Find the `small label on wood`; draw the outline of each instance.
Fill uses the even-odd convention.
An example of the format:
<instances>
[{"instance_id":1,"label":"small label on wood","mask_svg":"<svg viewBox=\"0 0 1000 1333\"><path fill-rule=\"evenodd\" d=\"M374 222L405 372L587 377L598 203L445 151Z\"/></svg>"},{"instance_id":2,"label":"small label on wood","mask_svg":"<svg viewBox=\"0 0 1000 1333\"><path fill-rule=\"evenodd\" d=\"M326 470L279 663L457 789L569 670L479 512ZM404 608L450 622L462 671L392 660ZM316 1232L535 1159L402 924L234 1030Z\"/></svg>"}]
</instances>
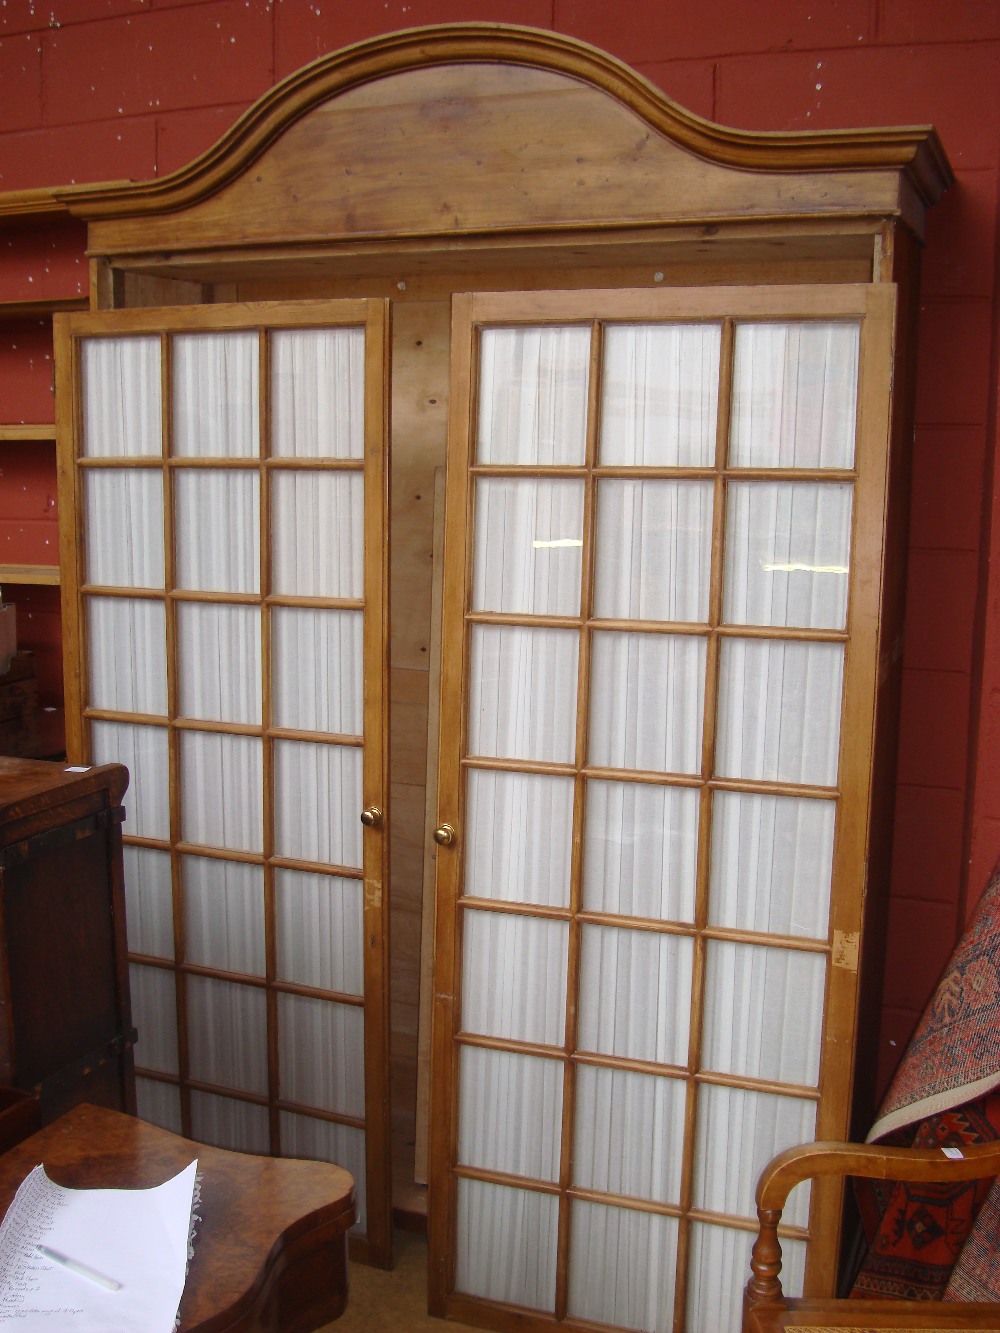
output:
<instances>
[{"instance_id":1,"label":"small label on wood","mask_svg":"<svg viewBox=\"0 0 1000 1333\"><path fill-rule=\"evenodd\" d=\"M859 958L859 937L857 932L834 931L832 958L833 965L857 973Z\"/></svg>"}]
</instances>

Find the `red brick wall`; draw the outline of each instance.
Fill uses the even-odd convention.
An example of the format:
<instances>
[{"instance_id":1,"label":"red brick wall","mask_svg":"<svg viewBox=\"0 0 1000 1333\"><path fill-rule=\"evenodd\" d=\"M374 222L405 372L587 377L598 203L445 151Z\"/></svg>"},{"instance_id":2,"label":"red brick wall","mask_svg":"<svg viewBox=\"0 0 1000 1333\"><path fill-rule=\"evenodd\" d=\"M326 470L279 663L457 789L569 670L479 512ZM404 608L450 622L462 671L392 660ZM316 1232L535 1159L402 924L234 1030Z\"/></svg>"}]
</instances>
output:
<instances>
[{"instance_id":1,"label":"red brick wall","mask_svg":"<svg viewBox=\"0 0 1000 1333\"><path fill-rule=\"evenodd\" d=\"M718 0L244 0L4 0L0 10L0 189L164 174L209 146L252 101L282 77L329 50L393 29L435 22L494 20L546 27L590 41L630 63L685 106L703 116L742 127L778 130L933 122L941 134L959 181L930 217L919 344L919 384L891 940L882 1028L881 1067L888 1074L1000 849L1000 546L994 473L996 439L998 179L1000 164L1000 4L992 0ZM0 300L76 292L86 284L77 233L64 227L47 234L0 236ZM3 420L37 418L49 395L48 367L35 330L16 331L32 348L32 371L10 379L7 343L0 344L0 389ZM40 495L24 519L38 540ZM35 618L52 642L51 607Z\"/></svg>"}]
</instances>

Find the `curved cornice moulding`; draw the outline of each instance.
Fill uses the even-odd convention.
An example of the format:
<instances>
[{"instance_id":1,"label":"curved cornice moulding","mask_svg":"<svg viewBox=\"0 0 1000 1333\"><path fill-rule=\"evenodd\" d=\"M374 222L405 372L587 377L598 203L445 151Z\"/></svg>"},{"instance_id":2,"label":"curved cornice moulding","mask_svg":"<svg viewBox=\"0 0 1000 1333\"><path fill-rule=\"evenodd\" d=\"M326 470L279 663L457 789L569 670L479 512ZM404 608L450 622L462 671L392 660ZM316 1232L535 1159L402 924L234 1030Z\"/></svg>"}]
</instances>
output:
<instances>
[{"instance_id":1,"label":"curved cornice moulding","mask_svg":"<svg viewBox=\"0 0 1000 1333\"><path fill-rule=\"evenodd\" d=\"M564 75L604 92L645 120L652 129L706 161L735 169L786 172L896 169L907 176L925 205L933 204L954 178L934 127L916 126L827 131L768 132L733 129L704 120L680 107L641 75L613 57L583 42L550 31L507 25L478 23L441 25L407 30L364 41L323 57L292 74L261 97L218 142L186 166L162 178L134 183L105 183L0 195L0 217L66 212L89 220L179 211L204 201L244 173L291 125L318 106L359 85L409 71L452 64L510 64Z\"/></svg>"}]
</instances>

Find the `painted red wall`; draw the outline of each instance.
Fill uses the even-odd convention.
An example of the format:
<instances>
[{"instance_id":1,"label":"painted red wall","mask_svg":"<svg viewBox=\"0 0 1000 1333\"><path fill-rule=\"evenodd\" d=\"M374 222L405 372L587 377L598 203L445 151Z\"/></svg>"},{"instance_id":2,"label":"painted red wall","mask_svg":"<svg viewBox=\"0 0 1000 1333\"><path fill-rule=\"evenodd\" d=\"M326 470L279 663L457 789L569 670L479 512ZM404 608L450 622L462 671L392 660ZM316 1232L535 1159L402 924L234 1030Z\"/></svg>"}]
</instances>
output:
<instances>
[{"instance_id":1,"label":"painted red wall","mask_svg":"<svg viewBox=\"0 0 1000 1333\"><path fill-rule=\"evenodd\" d=\"M902 724L889 956L881 1040L882 1077L891 1070L1000 849L1000 527L996 521L998 169L1000 165L1000 4L992 0L721 0L246 0L5 0L0 7L0 190L165 174L207 148L256 97L299 66L349 43L402 27L466 20L514 22L549 28L592 42L633 65L677 101L704 117L742 127L781 130L930 122L937 125L958 182L931 215L924 268ZM64 227L0 237L0 300L76 294L86 287L78 231ZM0 420L32 419L51 401L43 350L34 349L30 372L9 372L9 353L0 345ZM8 472L0 458L0 536L17 522L26 498L8 500ZM40 494L23 516L25 562L44 518ZM43 632L52 640L51 610Z\"/></svg>"}]
</instances>

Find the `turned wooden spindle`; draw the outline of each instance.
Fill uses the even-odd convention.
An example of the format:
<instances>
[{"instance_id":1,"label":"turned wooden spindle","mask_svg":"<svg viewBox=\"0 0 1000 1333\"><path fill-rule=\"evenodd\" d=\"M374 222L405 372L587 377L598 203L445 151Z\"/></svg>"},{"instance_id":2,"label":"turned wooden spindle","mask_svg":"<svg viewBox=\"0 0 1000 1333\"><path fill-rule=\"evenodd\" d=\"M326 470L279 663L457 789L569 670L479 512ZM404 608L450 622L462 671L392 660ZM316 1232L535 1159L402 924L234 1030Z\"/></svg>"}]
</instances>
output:
<instances>
[{"instance_id":1,"label":"turned wooden spindle","mask_svg":"<svg viewBox=\"0 0 1000 1333\"><path fill-rule=\"evenodd\" d=\"M782 1265L782 1252L776 1231L782 1214L780 1209L758 1209L759 1233L753 1245L751 1256L751 1276L746 1289L746 1302L748 1309L763 1306L771 1308L784 1308L784 1298L779 1276Z\"/></svg>"}]
</instances>

